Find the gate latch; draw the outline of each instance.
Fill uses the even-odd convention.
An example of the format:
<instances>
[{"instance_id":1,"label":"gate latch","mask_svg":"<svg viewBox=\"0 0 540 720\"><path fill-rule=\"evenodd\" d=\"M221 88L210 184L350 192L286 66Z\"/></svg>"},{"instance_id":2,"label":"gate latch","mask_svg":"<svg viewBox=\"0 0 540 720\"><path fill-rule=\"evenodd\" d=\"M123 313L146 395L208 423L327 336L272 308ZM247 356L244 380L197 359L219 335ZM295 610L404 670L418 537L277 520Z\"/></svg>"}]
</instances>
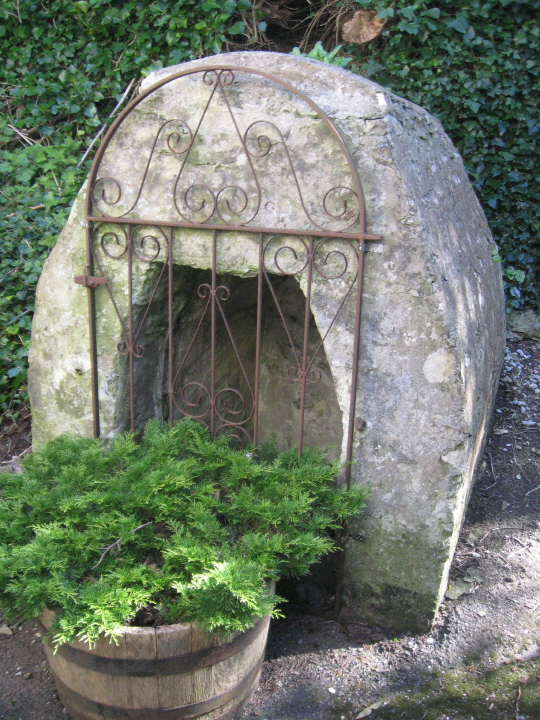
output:
<instances>
[{"instance_id":1,"label":"gate latch","mask_svg":"<svg viewBox=\"0 0 540 720\"><path fill-rule=\"evenodd\" d=\"M83 286L88 287L94 288L100 285L106 284L108 281L108 277L96 277L89 275L82 275L74 277L74 282Z\"/></svg>"}]
</instances>

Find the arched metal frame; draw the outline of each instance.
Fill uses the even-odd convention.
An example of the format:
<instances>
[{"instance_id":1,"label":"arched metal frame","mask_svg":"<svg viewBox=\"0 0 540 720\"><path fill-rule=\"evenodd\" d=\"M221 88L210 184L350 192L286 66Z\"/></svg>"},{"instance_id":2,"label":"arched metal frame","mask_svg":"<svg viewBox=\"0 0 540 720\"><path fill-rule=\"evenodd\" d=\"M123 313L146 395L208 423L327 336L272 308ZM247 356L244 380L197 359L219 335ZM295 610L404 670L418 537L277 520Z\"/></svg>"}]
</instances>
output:
<instances>
[{"instance_id":1,"label":"arched metal frame","mask_svg":"<svg viewBox=\"0 0 540 720\"><path fill-rule=\"evenodd\" d=\"M354 298L354 322L345 479L349 486L355 421L364 256L366 240L380 240L379 236L366 235L364 200L360 180L352 157L337 128L309 97L285 81L264 72L234 65L213 65L208 67L185 70L165 78L134 99L117 118L103 139L90 171L86 204L87 234L85 274L75 280L88 288L94 435L100 435L95 300L96 288L103 285L114 305L125 335L117 349L129 358L131 425L135 426L135 390L134 363L144 352L138 340L159 283L166 276L168 281L169 417L173 423L175 412L205 422L213 434L224 430L237 437L258 443L262 300L263 284L267 284L276 303L296 359L295 364L288 372L289 381L301 383L300 417L298 443L300 453L303 447L306 393L309 383L320 380L313 362L327 335L344 306ZM311 218L305 206L293 163L283 136L279 130L305 213L312 227L261 227L252 223L257 213L246 223L230 224L218 213L219 194L231 187L222 188L213 199L213 212L201 222L186 219L178 208L180 220L173 221L156 218L126 218L138 202L158 138L164 123L156 136L135 204L120 217L94 214L96 184L105 179L97 177L103 157L117 130L136 107L158 89L180 78L200 74L204 82L213 89L195 132L191 132L188 147L180 153L185 156L176 183L190 154L203 118L215 93L222 93L245 153L250 163L246 138L251 127L242 135L237 126L225 90L234 81L235 73L257 76L280 86L307 104L328 129L346 161L353 188L340 186L328 191L323 200L324 209L331 218L341 217L349 208L344 199L342 215L332 215L325 205L331 191L351 191L357 199L357 210L352 223L342 233L326 229ZM198 295L207 301L201 321L207 312L211 323L211 353L210 386L206 387L194 381L182 387L180 400L175 400L175 384L180 372L173 367L174 348L172 299L173 285L173 232L175 228L196 228L210 231L212 240L211 282L198 287ZM259 259L254 379L248 378L229 328L223 304L230 297L228 288L217 285L217 238L221 231L239 231L256 234L259 244ZM328 241L345 243L356 259L356 270L334 318L311 357L307 354L313 275L328 281L343 277L348 267L345 253L333 248L323 259L325 265L330 256L342 256L346 267L340 275L326 276L317 257ZM305 264L291 274L305 280L305 304L303 348L296 350L274 291L266 262L269 251L273 253L274 273L280 270L280 253L291 248L287 243L274 252L275 238L292 237L305 249ZM240 395L233 387L217 390L215 386L216 364L216 322L220 317L224 323L251 394L252 408L243 419L234 416L242 412L225 404L226 410L220 412L218 405L225 392ZM121 235L125 246L121 254L108 256L116 259L125 256L128 262L128 323L124 323L96 254L95 242L104 223L117 226L116 243ZM133 261L153 262L159 256L162 241L167 251L167 260L164 264L138 330L134 325L131 291ZM187 397L188 386L198 386L199 398L195 402ZM155 255L144 255L145 238L148 244L157 243ZM201 396L208 402L208 410L201 414ZM252 436L246 431L247 421L253 424ZM189 209L188 188L182 197ZM189 345L184 362L195 341L196 332ZM257 138L260 147L262 139L270 141L263 134ZM150 234L137 239L141 229ZM241 398L241 408L245 410L246 402ZM104 251L106 242L102 236L101 246ZM213 193L207 186L202 192ZM106 190L100 188L104 199Z\"/></svg>"}]
</instances>

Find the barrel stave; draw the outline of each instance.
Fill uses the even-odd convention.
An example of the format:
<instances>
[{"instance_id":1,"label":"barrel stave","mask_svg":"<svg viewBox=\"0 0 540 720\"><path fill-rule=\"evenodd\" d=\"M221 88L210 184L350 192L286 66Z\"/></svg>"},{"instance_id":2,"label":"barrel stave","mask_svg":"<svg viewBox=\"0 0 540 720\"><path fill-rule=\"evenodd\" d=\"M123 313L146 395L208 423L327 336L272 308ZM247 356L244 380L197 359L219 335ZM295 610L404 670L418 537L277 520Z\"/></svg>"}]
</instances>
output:
<instances>
[{"instance_id":1,"label":"barrel stave","mask_svg":"<svg viewBox=\"0 0 540 720\"><path fill-rule=\"evenodd\" d=\"M214 636L204 632L195 622L155 628L125 627L117 637L118 645L106 638L100 639L93 649L78 641L62 647L56 655L49 644L45 642L45 649L62 702L75 720L234 720L249 700L257 686L264 655L269 621L268 617L258 621L254 630L235 634L229 641L219 642ZM47 611L40 618L43 634L53 621L54 613Z\"/></svg>"}]
</instances>

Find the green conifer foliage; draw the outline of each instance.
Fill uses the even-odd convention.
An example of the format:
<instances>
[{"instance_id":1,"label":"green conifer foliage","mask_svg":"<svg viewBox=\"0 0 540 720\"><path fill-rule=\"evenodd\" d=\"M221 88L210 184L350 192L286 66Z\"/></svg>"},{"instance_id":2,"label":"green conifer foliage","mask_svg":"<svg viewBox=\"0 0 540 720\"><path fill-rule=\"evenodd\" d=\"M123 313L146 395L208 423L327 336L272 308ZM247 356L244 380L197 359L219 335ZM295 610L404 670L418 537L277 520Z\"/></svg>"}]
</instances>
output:
<instances>
[{"instance_id":1,"label":"green conifer foliage","mask_svg":"<svg viewBox=\"0 0 540 720\"><path fill-rule=\"evenodd\" d=\"M61 436L47 445L43 451L27 458L24 474L0 476L0 604L13 614L36 617L48 606L58 613L53 640L59 644L79 638L93 644L101 633L111 635L144 608L162 622L198 621L204 629L224 635L252 626L253 618L276 612L275 606L280 600L269 593L268 582L283 576L305 574L312 564L335 547L329 533L362 511L367 494L365 487L339 488L335 479L340 467L325 460L323 452L308 449L300 458L294 451L257 453L232 448L225 437L211 440L205 428L193 421L184 421L170 429L156 421L149 422L139 445L130 434L115 437L109 448L97 440Z\"/></svg>"}]
</instances>

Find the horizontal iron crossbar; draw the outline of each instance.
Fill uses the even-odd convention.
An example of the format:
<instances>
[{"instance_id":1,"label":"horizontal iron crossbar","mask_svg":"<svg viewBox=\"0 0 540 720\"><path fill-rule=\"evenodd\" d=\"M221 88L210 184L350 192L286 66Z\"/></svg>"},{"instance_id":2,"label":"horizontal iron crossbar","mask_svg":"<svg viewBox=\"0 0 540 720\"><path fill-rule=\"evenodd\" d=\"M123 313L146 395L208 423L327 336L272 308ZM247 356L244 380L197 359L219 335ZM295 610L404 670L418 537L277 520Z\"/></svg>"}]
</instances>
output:
<instances>
[{"instance_id":1,"label":"horizontal iron crossbar","mask_svg":"<svg viewBox=\"0 0 540 720\"><path fill-rule=\"evenodd\" d=\"M101 216L90 216L86 219L91 222L163 227L171 227L201 229L212 231L222 231L256 233L283 235L293 235L315 237L342 238L360 240L381 241L383 236L360 233L350 233L323 231L316 229L301 229L279 228L260 227L241 225L224 225L204 223L195 223L154 220L147 220Z\"/></svg>"}]
</instances>

